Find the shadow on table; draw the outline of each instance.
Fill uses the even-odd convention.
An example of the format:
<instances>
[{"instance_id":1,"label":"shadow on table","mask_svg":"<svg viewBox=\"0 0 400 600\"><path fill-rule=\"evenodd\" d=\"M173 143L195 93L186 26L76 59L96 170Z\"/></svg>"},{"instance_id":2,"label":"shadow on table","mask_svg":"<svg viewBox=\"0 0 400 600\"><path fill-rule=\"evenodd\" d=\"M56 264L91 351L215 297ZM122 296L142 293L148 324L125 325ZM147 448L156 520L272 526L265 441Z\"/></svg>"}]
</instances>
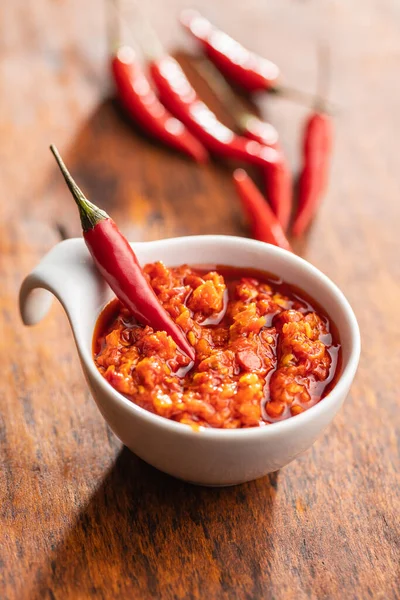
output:
<instances>
[{"instance_id":1,"label":"shadow on table","mask_svg":"<svg viewBox=\"0 0 400 600\"><path fill-rule=\"evenodd\" d=\"M278 474L273 474L258 481L228 488L207 488L190 485L163 474L146 464L124 447L101 485L81 512L65 539L53 551L45 568L41 570L35 589L30 592L30 598L74 598L91 596L111 598L163 598L214 597L214 593L230 593L241 588L256 595L262 572L260 564L269 561L271 538L269 534Z\"/></svg>"}]
</instances>

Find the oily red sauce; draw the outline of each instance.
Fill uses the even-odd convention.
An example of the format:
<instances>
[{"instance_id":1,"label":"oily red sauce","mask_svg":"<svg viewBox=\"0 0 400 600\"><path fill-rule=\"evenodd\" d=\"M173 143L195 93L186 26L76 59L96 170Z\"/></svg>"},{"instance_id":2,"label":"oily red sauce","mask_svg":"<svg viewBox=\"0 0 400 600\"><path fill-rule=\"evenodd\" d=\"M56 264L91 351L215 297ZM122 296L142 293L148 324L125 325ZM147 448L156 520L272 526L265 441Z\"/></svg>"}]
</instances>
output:
<instances>
[{"instance_id":1,"label":"oily red sauce","mask_svg":"<svg viewBox=\"0 0 400 600\"><path fill-rule=\"evenodd\" d=\"M341 369L341 352L337 329L321 306L300 289L284 282L271 274L253 269L212 266L167 268L162 262L146 265L144 270L158 298L174 320L183 330L197 353L194 365L178 350L173 340L164 333L138 324L116 298L107 305L100 316L94 332L93 353L95 363L100 372L115 389L143 408L170 419L198 427L236 428L262 426L297 415L319 402L335 385Z\"/></svg>"}]
</instances>

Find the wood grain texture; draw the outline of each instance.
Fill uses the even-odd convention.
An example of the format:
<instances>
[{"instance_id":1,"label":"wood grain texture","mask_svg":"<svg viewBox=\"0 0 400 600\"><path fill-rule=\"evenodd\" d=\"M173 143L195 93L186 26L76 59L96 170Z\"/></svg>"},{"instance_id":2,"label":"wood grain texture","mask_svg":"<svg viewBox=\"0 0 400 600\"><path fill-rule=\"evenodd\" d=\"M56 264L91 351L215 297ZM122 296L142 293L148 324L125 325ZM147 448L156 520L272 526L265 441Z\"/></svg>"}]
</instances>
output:
<instances>
[{"instance_id":1,"label":"wood grain texture","mask_svg":"<svg viewBox=\"0 0 400 600\"><path fill-rule=\"evenodd\" d=\"M333 63L331 97L343 107L336 121L335 155L330 188L323 207L306 243L297 249L338 283L353 305L360 322L363 345L361 365L347 403L325 435L307 453L277 474L242 486L215 490L192 487L159 473L128 452L108 430L87 391L66 319L59 305L37 328L24 329L17 313L17 294L22 278L62 235L79 235L78 215L68 196L48 150L49 143L56 143L86 194L111 213L129 238L138 240L185 234L216 233L247 235L230 179L230 168L217 162L201 168L147 140L127 124L110 99L104 5L97 0L15 0L0 3L0 328L0 356L2 367L0 426L0 596L1 600L101 598L314 599L398 598L400 574L399 402L400 204L398 133L400 129L400 88L397 84L400 65L399 4L396 0L311 1L279 0L243 2L200 0L195 4L247 45L278 62L290 82L312 92L315 84L315 45L321 37L331 42ZM279 129L292 166L298 168L300 130L305 111L280 100L260 100L259 107ZM142 6L170 48L194 48L176 25L177 10L190 4L183 0L154 0ZM226 119L208 89L201 92Z\"/></svg>"}]
</instances>

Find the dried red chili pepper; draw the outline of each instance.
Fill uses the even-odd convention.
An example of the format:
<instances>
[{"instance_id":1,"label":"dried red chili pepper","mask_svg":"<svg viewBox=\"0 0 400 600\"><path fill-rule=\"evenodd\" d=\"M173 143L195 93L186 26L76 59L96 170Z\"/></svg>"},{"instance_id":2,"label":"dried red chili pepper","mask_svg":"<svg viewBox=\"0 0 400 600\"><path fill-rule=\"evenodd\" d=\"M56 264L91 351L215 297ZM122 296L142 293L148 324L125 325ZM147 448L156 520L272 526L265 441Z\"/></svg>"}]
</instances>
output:
<instances>
[{"instance_id":1,"label":"dried red chili pepper","mask_svg":"<svg viewBox=\"0 0 400 600\"><path fill-rule=\"evenodd\" d=\"M136 59L133 49L127 46L122 46L112 59L111 68L119 99L131 118L146 132L170 146L188 155L198 162L205 162L208 158L206 149L187 129L182 123L168 112L158 99L151 87L149 82Z\"/></svg>"},{"instance_id":2,"label":"dried red chili pepper","mask_svg":"<svg viewBox=\"0 0 400 600\"><path fill-rule=\"evenodd\" d=\"M272 211L266 200L246 172L242 169L236 169L233 175L235 185L245 211L251 223L253 237L258 240L278 246L287 250L291 251L290 245L283 230L281 225Z\"/></svg>"},{"instance_id":3,"label":"dried red chili pepper","mask_svg":"<svg viewBox=\"0 0 400 600\"><path fill-rule=\"evenodd\" d=\"M326 114L320 112L316 112L310 116L306 123L303 138L303 164L300 176L298 190L298 206L292 230L294 236L301 236L309 226L317 210L320 198L325 191L328 179L330 158L332 146L332 127L331 118Z\"/></svg>"},{"instance_id":4,"label":"dried red chili pepper","mask_svg":"<svg viewBox=\"0 0 400 600\"><path fill-rule=\"evenodd\" d=\"M190 359L194 360L194 350L190 345L181 329L177 326L160 303L144 274L132 249L125 237L121 234L113 220L103 211L86 199L83 193L72 178L56 148L52 144L50 148L63 175L69 189L79 209L85 242L98 269L118 298L141 324L150 325L153 329L164 331L173 338L177 345Z\"/></svg>"},{"instance_id":5,"label":"dried red chili pepper","mask_svg":"<svg viewBox=\"0 0 400 600\"><path fill-rule=\"evenodd\" d=\"M166 55L150 60L150 72L158 90L161 101L177 118L181 120L204 145L211 152L224 158L241 160L269 169L273 169L279 158L278 153L272 148L264 146L255 141L237 135L230 129L221 123L213 112L200 100L177 61L170 56Z\"/></svg>"},{"instance_id":6,"label":"dried red chili pepper","mask_svg":"<svg viewBox=\"0 0 400 600\"><path fill-rule=\"evenodd\" d=\"M265 90L275 86L279 75L279 68L273 63L249 51L227 34L219 30L197 12L193 10L184 10L181 15L181 22L188 30L202 45L207 55L225 76L249 91Z\"/></svg>"}]
</instances>

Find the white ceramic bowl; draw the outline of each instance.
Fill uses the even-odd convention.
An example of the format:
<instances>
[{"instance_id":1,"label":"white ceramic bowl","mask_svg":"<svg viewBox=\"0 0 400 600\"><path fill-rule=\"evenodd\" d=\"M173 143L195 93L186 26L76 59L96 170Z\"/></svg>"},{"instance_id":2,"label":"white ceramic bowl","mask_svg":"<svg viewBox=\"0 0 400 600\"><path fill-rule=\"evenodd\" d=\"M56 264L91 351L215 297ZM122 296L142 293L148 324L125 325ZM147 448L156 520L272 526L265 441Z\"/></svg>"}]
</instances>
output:
<instances>
[{"instance_id":1,"label":"white ceramic bowl","mask_svg":"<svg viewBox=\"0 0 400 600\"><path fill-rule=\"evenodd\" d=\"M341 406L350 388L358 365L360 350L360 338L358 325L352 309L342 293L327 277L306 261L286 251L267 244L242 238L225 236L195 236L132 244L141 264L162 260L168 267L183 264L218 264L261 269L280 276L287 282L298 286L321 304L338 327L343 357L342 373L333 390L319 403L300 415L265 427L234 430L206 429L195 431L190 427L150 413L131 402L114 390L99 373L92 358L92 337L95 324L100 311L112 296L112 292L98 274L82 239L72 239L61 242L50 251L23 283L20 292L20 309L24 324L31 325L39 322L47 312L54 294L64 307L70 322L84 373L93 396L103 416L117 437L138 456L155 467L178 478L194 483L213 486L231 485L259 478L284 466L309 447L329 424Z\"/></svg>"}]
</instances>

